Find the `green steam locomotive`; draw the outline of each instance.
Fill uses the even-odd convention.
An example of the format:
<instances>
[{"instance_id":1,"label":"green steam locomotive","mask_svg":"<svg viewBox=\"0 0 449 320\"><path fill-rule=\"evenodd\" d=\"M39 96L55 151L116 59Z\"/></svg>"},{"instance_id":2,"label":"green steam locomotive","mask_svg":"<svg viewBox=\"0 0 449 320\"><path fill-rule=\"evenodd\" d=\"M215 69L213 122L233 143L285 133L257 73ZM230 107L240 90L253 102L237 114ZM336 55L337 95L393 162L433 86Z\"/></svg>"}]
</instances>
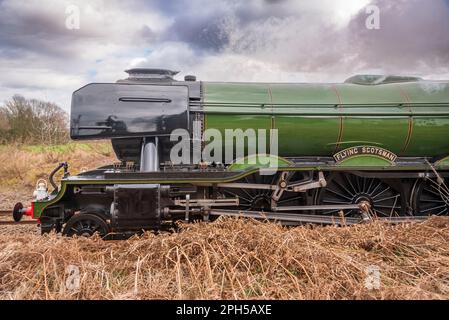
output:
<instances>
[{"instance_id":1,"label":"green steam locomotive","mask_svg":"<svg viewBox=\"0 0 449 320\"><path fill-rule=\"evenodd\" d=\"M449 207L449 190L446 184L449 171L449 81L426 81L416 77L365 75L351 77L343 83L327 84L295 83L226 83L197 81L195 76L186 76L183 82L174 80L176 72L162 69L131 69L127 79L111 83L91 83L73 93L71 115L71 139L111 139L118 163L70 176L66 162L61 164L49 175L54 191L47 193L43 184L30 208L18 203L14 209L14 216L17 221L25 214L40 220L42 232L57 231L66 235L127 234L170 227L177 221L212 220L220 216L239 216L277 221L287 225L307 223L332 224L353 224L376 218L395 222L423 219L430 215L447 215ZM58 186L52 177L59 170L64 170L64 176Z\"/></svg>"}]
</instances>

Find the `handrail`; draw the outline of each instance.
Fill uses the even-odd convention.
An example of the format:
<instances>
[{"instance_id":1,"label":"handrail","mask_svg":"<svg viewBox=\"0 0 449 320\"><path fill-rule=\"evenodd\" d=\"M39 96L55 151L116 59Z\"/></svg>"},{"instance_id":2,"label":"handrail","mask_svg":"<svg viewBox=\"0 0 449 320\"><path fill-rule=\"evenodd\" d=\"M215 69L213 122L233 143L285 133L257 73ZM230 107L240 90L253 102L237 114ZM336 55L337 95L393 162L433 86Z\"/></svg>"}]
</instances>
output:
<instances>
[{"instance_id":1,"label":"handrail","mask_svg":"<svg viewBox=\"0 0 449 320\"><path fill-rule=\"evenodd\" d=\"M68 163L66 162L62 162L64 163L61 163L51 172L49 176L49 180L55 191L59 190L57 185L54 181L54 175L62 168L64 168L64 176L65 178L68 174Z\"/></svg>"}]
</instances>

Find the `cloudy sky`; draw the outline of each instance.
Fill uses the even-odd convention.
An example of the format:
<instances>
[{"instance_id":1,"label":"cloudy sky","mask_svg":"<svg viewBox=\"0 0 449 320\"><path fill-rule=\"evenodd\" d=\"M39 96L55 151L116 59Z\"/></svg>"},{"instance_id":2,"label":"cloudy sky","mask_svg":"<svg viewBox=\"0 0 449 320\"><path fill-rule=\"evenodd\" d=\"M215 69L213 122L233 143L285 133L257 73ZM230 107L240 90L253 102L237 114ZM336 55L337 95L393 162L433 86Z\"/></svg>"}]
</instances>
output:
<instances>
[{"instance_id":1,"label":"cloudy sky","mask_svg":"<svg viewBox=\"0 0 449 320\"><path fill-rule=\"evenodd\" d=\"M126 77L124 70L133 67L158 67L182 71L179 80L186 74L196 74L200 80L221 81L255 81L340 82L351 75L359 73L380 73L417 75L433 79L449 79L449 0L265 0L220 1L202 0L181 0L177 1L157 0L91 0L87 1L67 0L0 0L0 104L15 94L52 101L69 111L71 93L88 82L113 82ZM372 5L379 8L379 29L367 29L367 19L372 23ZM76 23L79 10L79 29Z\"/></svg>"}]
</instances>

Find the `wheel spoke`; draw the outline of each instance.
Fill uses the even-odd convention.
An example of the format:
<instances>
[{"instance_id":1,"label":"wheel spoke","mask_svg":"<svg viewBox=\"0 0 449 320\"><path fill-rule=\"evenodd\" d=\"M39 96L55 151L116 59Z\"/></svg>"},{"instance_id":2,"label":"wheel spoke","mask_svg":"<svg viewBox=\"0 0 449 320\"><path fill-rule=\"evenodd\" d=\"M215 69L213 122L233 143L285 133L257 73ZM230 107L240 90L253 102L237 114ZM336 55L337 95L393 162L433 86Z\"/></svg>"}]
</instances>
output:
<instances>
[{"instance_id":1,"label":"wheel spoke","mask_svg":"<svg viewBox=\"0 0 449 320\"><path fill-rule=\"evenodd\" d=\"M348 202L334 201L326 200L321 201L324 203L337 204L348 204Z\"/></svg>"},{"instance_id":2,"label":"wheel spoke","mask_svg":"<svg viewBox=\"0 0 449 320\"><path fill-rule=\"evenodd\" d=\"M344 178L351 187L353 191L352 195L353 194L357 194L358 193L356 189L351 182L349 178L345 175L344 176L343 174Z\"/></svg>"},{"instance_id":3,"label":"wheel spoke","mask_svg":"<svg viewBox=\"0 0 449 320\"><path fill-rule=\"evenodd\" d=\"M271 211L271 207L273 190L257 189L234 189L222 187L218 190L225 198L228 196L241 198L241 202L238 207L233 207L229 209L251 210L255 211L260 210ZM245 177L240 180L241 183L254 184L264 184L275 185L280 177L280 174L262 176L258 174L255 174ZM305 198L303 194L299 194L296 192L290 192L285 189L277 203L278 204L294 203L294 205L298 205L305 204ZM289 180L296 178L300 179L300 174L293 176L294 175L289 176Z\"/></svg>"},{"instance_id":4,"label":"wheel spoke","mask_svg":"<svg viewBox=\"0 0 449 320\"><path fill-rule=\"evenodd\" d=\"M242 199L250 203L251 203L251 200L248 199L240 195L240 196L235 193L228 190L225 190L223 191L231 195L240 199Z\"/></svg>"},{"instance_id":5,"label":"wheel spoke","mask_svg":"<svg viewBox=\"0 0 449 320\"><path fill-rule=\"evenodd\" d=\"M420 211L423 212L428 212L432 210L436 210L437 209L446 207L446 205L442 205L440 206L433 207L423 210Z\"/></svg>"},{"instance_id":6,"label":"wheel spoke","mask_svg":"<svg viewBox=\"0 0 449 320\"><path fill-rule=\"evenodd\" d=\"M391 189L390 188L389 185L387 188L382 190L381 192L372 197L373 200L377 198L379 196L383 194L387 191Z\"/></svg>"},{"instance_id":7,"label":"wheel spoke","mask_svg":"<svg viewBox=\"0 0 449 320\"><path fill-rule=\"evenodd\" d=\"M447 208L443 208L443 209L439 211L436 215L440 215L444 214L448 212L448 209Z\"/></svg>"},{"instance_id":8,"label":"wheel spoke","mask_svg":"<svg viewBox=\"0 0 449 320\"><path fill-rule=\"evenodd\" d=\"M247 197L251 198L251 196L249 192L244 188L240 189L247 195Z\"/></svg>"},{"instance_id":9,"label":"wheel spoke","mask_svg":"<svg viewBox=\"0 0 449 320\"><path fill-rule=\"evenodd\" d=\"M396 214L400 214L403 210L401 204L401 194L397 192L381 180L374 178L367 178L345 173L338 173L320 193L317 204L335 205L336 206L346 204L356 204L365 201L370 202L374 211L383 216L388 216ZM353 215L360 216L360 211L355 209L345 212L345 215ZM340 211L336 210L324 212L325 214Z\"/></svg>"},{"instance_id":10,"label":"wheel spoke","mask_svg":"<svg viewBox=\"0 0 449 320\"><path fill-rule=\"evenodd\" d=\"M370 191L373 184L375 180L376 179L370 178L370 182L367 188L366 193L369 194L370 194Z\"/></svg>"},{"instance_id":11,"label":"wheel spoke","mask_svg":"<svg viewBox=\"0 0 449 320\"><path fill-rule=\"evenodd\" d=\"M280 204L285 203L292 201L300 200L304 198L302 196L298 196L296 197L290 198L281 200L276 203Z\"/></svg>"},{"instance_id":12,"label":"wheel spoke","mask_svg":"<svg viewBox=\"0 0 449 320\"><path fill-rule=\"evenodd\" d=\"M357 176L355 176L355 183L357 187L357 193L359 193L363 192L362 187L361 189L360 178Z\"/></svg>"},{"instance_id":13,"label":"wheel spoke","mask_svg":"<svg viewBox=\"0 0 449 320\"><path fill-rule=\"evenodd\" d=\"M430 184L430 187L426 189L429 192L433 193L434 195L441 196L441 189L436 187L436 186L432 184L431 186Z\"/></svg>"},{"instance_id":14,"label":"wheel spoke","mask_svg":"<svg viewBox=\"0 0 449 320\"><path fill-rule=\"evenodd\" d=\"M366 179L362 178L361 185L361 189L359 190L363 193L365 193L366 181Z\"/></svg>"},{"instance_id":15,"label":"wheel spoke","mask_svg":"<svg viewBox=\"0 0 449 320\"><path fill-rule=\"evenodd\" d=\"M449 202L447 202L447 187L445 183L439 184L437 183L436 179L424 179L416 182L414 190L412 202L413 202L413 210L416 215L432 215L430 214L439 215L447 215L449 211Z\"/></svg>"},{"instance_id":16,"label":"wheel spoke","mask_svg":"<svg viewBox=\"0 0 449 320\"><path fill-rule=\"evenodd\" d=\"M372 192L368 194L371 196L372 196L382 184L382 183L380 180L379 182L373 190L374 191L370 191Z\"/></svg>"},{"instance_id":17,"label":"wheel spoke","mask_svg":"<svg viewBox=\"0 0 449 320\"><path fill-rule=\"evenodd\" d=\"M393 205L375 205L374 208L380 208L389 209L394 208L401 209L401 206L399 205L391 206Z\"/></svg>"},{"instance_id":18,"label":"wheel spoke","mask_svg":"<svg viewBox=\"0 0 449 320\"><path fill-rule=\"evenodd\" d=\"M350 196L352 196L352 193L343 185L338 181L336 180L334 181L336 185L337 185L342 189Z\"/></svg>"},{"instance_id":19,"label":"wheel spoke","mask_svg":"<svg viewBox=\"0 0 449 320\"><path fill-rule=\"evenodd\" d=\"M441 195L438 191L435 191L428 188L424 189L426 190L422 190L424 191L438 197L442 196Z\"/></svg>"},{"instance_id":20,"label":"wheel spoke","mask_svg":"<svg viewBox=\"0 0 449 320\"><path fill-rule=\"evenodd\" d=\"M386 213L382 211L377 209L373 209L373 210L377 217L378 216L388 216L388 214L386 214Z\"/></svg>"},{"instance_id":21,"label":"wheel spoke","mask_svg":"<svg viewBox=\"0 0 449 320\"><path fill-rule=\"evenodd\" d=\"M381 202L392 199L396 199L401 196L398 194L397 195L391 196L386 198L378 199L372 202L375 202L373 203Z\"/></svg>"},{"instance_id":22,"label":"wheel spoke","mask_svg":"<svg viewBox=\"0 0 449 320\"><path fill-rule=\"evenodd\" d=\"M329 188L327 188L326 191L328 191L342 198L346 199L350 201L352 201L352 199L335 191Z\"/></svg>"},{"instance_id":23,"label":"wheel spoke","mask_svg":"<svg viewBox=\"0 0 449 320\"><path fill-rule=\"evenodd\" d=\"M434 202L441 203L445 203L445 201L440 199L421 199L421 202L436 203Z\"/></svg>"}]
</instances>

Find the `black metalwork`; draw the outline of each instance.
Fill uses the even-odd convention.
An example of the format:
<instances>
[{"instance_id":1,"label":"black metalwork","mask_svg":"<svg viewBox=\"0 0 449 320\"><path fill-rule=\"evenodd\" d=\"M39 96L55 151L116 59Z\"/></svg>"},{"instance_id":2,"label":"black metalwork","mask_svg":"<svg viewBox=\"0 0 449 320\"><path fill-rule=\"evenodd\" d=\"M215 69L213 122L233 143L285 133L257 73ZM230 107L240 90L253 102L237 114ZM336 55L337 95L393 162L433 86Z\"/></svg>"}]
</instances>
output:
<instances>
[{"instance_id":1,"label":"black metalwork","mask_svg":"<svg viewBox=\"0 0 449 320\"><path fill-rule=\"evenodd\" d=\"M13 218L15 222L20 222L23 216L23 204L21 202L17 202L19 203L16 203L13 209Z\"/></svg>"},{"instance_id":2,"label":"black metalwork","mask_svg":"<svg viewBox=\"0 0 449 320\"><path fill-rule=\"evenodd\" d=\"M54 190L58 190L58 185L55 183L54 178L55 174L61 169L63 168L64 170L64 177L66 177L69 175L68 168L68 163L66 162L62 162L64 163L61 163L51 172L49 176L49 180L54 189Z\"/></svg>"},{"instance_id":3,"label":"black metalwork","mask_svg":"<svg viewBox=\"0 0 449 320\"><path fill-rule=\"evenodd\" d=\"M109 228L106 222L98 216L90 214L79 214L72 217L67 223L63 231L63 234L70 237L73 236L80 236L89 237L97 233L102 237L105 237L109 232Z\"/></svg>"},{"instance_id":4,"label":"black metalwork","mask_svg":"<svg viewBox=\"0 0 449 320\"><path fill-rule=\"evenodd\" d=\"M137 185L116 185L110 189L114 192L114 205L111 214L111 225L114 230L137 230L157 228L160 224L161 217L160 214L160 185L154 184L139 184Z\"/></svg>"},{"instance_id":5,"label":"black metalwork","mask_svg":"<svg viewBox=\"0 0 449 320\"><path fill-rule=\"evenodd\" d=\"M370 204L373 211L378 217L387 217L403 215L404 211L401 193L385 181L375 178L370 178L360 177L352 174L344 173L337 173L328 179L328 186L317 192L316 203L324 205L349 204L356 204L366 200ZM344 212L344 216L360 216L359 210L348 210ZM337 209L318 213L325 215L338 215L341 211Z\"/></svg>"},{"instance_id":6,"label":"black metalwork","mask_svg":"<svg viewBox=\"0 0 449 320\"><path fill-rule=\"evenodd\" d=\"M449 212L449 193L446 186L438 183L435 179L426 179L424 180L418 180L415 185L412 196L412 205L414 209L414 214L418 216L439 215L447 215Z\"/></svg>"},{"instance_id":7,"label":"black metalwork","mask_svg":"<svg viewBox=\"0 0 449 320\"><path fill-rule=\"evenodd\" d=\"M271 190L251 189L221 188L219 190L223 197L239 198L240 205L238 209L242 210L263 211L271 211L271 198L273 191ZM277 203L277 206L285 206L306 205L306 194L304 193L291 192L285 191ZM279 174L267 175L259 175L258 173L246 177L239 181L240 183L255 184L267 184L272 185L276 184L279 178ZM298 172L292 176L292 180L295 181L300 180L303 174Z\"/></svg>"},{"instance_id":8,"label":"black metalwork","mask_svg":"<svg viewBox=\"0 0 449 320\"><path fill-rule=\"evenodd\" d=\"M71 135L72 139L122 138L169 135L173 130L181 128L189 130L189 116L188 112L189 98L188 86L178 85L132 84L104 84L99 83L88 85L74 92L72 99L71 116Z\"/></svg>"}]
</instances>

